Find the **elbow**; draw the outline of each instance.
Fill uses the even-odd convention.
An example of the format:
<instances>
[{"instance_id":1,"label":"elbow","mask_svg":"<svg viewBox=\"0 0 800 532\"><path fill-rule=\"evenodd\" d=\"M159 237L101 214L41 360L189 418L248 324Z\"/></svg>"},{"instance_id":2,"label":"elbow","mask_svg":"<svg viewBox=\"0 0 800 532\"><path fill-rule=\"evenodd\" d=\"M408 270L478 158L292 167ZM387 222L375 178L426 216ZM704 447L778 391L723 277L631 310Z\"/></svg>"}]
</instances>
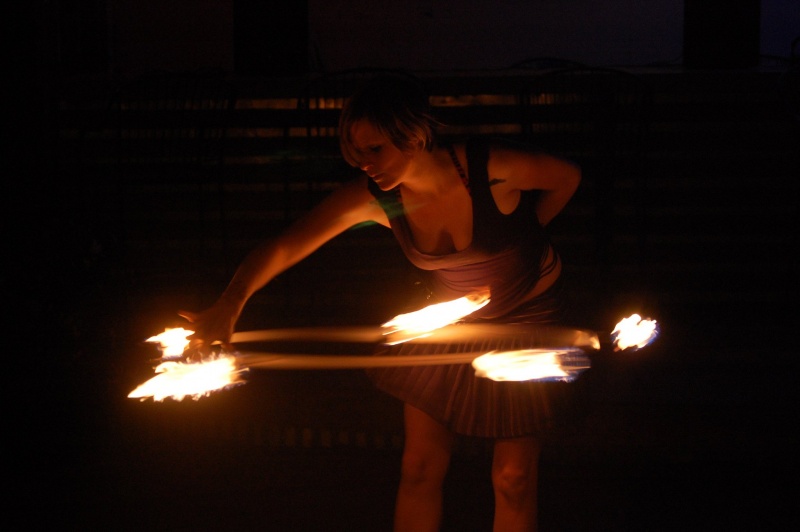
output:
<instances>
[{"instance_id":1,"label":"elbow","mask_svg":"<svg viewBox=\"0 0 800 532\"><path fill-rule=\"evenodd\" d=\"M571 164L570 180L573 187L573 191L577 189L581 183L582 177L582 170L580 166L576 163Z\"/></svg>"}]
</instances>

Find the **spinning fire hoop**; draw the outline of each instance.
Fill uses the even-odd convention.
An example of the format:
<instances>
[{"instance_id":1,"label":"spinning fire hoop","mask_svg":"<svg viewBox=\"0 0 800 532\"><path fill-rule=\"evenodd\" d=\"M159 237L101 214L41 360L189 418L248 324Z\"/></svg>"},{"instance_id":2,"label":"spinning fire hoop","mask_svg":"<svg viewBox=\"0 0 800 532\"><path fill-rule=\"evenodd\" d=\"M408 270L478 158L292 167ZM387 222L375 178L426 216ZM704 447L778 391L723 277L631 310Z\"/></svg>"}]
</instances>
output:
<instances>
[{"instance_id":1,"label":"spinning fire hoop","mask_svg":"<svg viewBox=\"0 0 800 532\"><path fill-rule=\"evenodd\" d=\"M378 327L294 328L239 332L232 335L231 342L238 347L250 343L277 341L294 341L341 342L392 345L403 343L445 344L489 339L500 340L524 337L527 348L510 351L476 351L456 353L413 355L343 355L297 354L239 351L233 353L221 352L198 362L188 362L185 357L189 342L187 338L193 331L180 328L168 329L146 341L158 344L162 354L161 361L155 369L156 375L130 392L129 398L161 400L169 398L179 401L186 397L197 399L244 383L244 374L250 369L351 369L385 367L460 364L472 364L477 376L499 381L572 381L591 365L586 351L599 351L602 343L611 344L614 350L638 349L651 343L659 333L656 322L635 314L620 321L604 343L596 332L577 329L513 324L460 323L461 319L488 303L488 294L482 293L423 308L419 311L400 315Z\"/></svg>"}]
</instances>

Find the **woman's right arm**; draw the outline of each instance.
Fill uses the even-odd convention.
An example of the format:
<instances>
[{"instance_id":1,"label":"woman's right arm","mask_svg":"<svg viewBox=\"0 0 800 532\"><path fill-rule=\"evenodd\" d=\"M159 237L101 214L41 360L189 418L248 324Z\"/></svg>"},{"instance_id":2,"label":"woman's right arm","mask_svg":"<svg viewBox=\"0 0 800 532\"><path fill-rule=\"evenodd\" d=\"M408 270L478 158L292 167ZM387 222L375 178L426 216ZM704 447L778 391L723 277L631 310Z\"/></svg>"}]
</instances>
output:
<instances>
[{"instance_id":1,"label":"woman's right arm","mask_svg":"<svg viewBox=\"0 0 800 532\"><path fill-rule=\"evenodd\" d=\"M218 300L210 308L198 313L180 310L181 315L193 324L194 334L189 337L190 347L196 348L217 343L229 348L229 342L237 321L249 298L278 275L308 256L324 244L354 225L369 221L388 226L388 218L370 193L364 176L337 189L311 211L295 222L279 236L263 243L250 252L238 268L228 286Z\"/></svg>"}]
</instances>

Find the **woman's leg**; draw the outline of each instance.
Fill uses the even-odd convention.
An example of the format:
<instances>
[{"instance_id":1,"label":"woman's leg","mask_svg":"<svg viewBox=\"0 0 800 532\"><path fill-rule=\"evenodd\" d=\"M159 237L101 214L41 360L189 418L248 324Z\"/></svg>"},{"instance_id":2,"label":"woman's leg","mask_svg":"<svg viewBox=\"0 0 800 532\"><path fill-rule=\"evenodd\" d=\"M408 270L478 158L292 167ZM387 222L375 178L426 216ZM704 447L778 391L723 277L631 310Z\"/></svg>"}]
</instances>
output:
<instances>
[{"instance_id":1,"label":"woman's leg","mask_svg":"<svg viewBox=\"0 0 800 532\"><path fill-rule=\"evenodd\" d=\"M425 413L414 407L405 404L404 416L405 422L405 439L401 469L401 477L396 502L395 531L423 532L439 530L442 513L442 486L449 464L454 437L450 431Z\"/></svg>"},{"instance_id":2,"label":"woman's leg","mask_svg":"<svg viewBox=\"0 0 800 532\"><path fill-rule=\"evenodd\" d=\"M492 479L495 497L494 531L499 532L523 531L530 532L537 530L537 520L538 516L537 503L538 467L540 448L537 440L532 437L515 438L495 441L492 469Z\"/></svg>"}]
</instances>

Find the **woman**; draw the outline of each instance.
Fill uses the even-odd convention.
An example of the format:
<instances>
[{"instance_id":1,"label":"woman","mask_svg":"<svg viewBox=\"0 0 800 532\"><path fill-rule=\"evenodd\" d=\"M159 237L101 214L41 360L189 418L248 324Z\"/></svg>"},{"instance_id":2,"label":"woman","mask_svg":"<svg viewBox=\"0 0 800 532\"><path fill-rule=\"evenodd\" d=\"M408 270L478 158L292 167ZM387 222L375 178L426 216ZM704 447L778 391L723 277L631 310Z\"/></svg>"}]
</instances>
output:
<instances>
[{"instance_id":1,"label":"woman","mask_svg":"<svg viewBox=\"0 0 800 532\"><path fill-rule=\"evenodd\" d=\"M580 168L564 160L517 145L479 140L457 145L439 145L434 137L438 124L430 113L427 94L410 78L388 76L373 79L348 101L341 114L339 133L344 159L365 172L361 177L341 187L281 235L259 246L245 259L217 303L201 313L181 312L194 326L193 347L218 341L227 346L246 301L275 277L348 228L368 220L391 228L408 259L426 274L432 296L444 301L488 288L492 299L470 319L538 324L560 322L565 314L560 295L561 264L543 229L564 207L580 184ZM456 433L493 439L492 479L495 495L494 530L535 530L537 514L538 433L547 420L540 387L536 383L499 383L475 377L469 364L374 370L369 373L379 387L404 401L405 439L395 517L395 529L413 531L438 530L442 511L442 487Z\"/></svg>"}]
</instances>

